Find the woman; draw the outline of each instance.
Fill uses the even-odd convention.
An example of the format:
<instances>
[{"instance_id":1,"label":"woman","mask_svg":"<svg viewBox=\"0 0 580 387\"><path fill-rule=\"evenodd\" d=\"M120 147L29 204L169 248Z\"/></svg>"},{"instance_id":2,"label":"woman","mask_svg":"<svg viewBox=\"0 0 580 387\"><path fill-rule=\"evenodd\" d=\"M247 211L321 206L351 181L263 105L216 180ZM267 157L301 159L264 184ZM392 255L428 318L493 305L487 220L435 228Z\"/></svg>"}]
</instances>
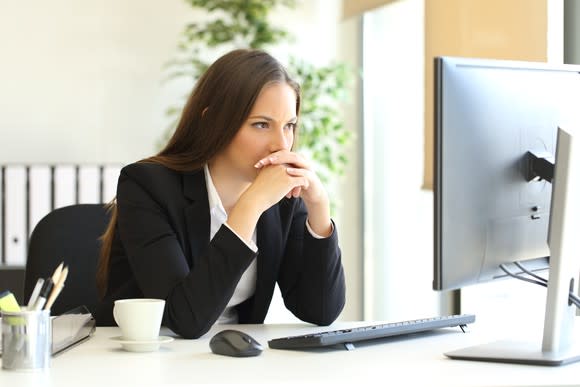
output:
<instances>
[{"instance_id":1,"label":"woman","mask_svg":"<svg viewBox=\"0 0 580 387\"><path fill-rule=\"evenodd\" d=\"M286 306L296 316L304 321L326 326L332 323L342 310L345 300L345 284L337 233L329 214L329 199L319 179L304 159L292 151L300 105L300 89L281 65L267 53L256 50L235 50L218 59L199 80L186 105L175 132L164 149L158 155L124 167L119 177L116 201L109 226L104 235L97 279L102 299L95 316L99 325L113 325L112 308L115 299L144 297L166 299L163 324L185 338L198 338L207 332L214 323L263 323L277 282Z\"/></svg>"}]
</instances>

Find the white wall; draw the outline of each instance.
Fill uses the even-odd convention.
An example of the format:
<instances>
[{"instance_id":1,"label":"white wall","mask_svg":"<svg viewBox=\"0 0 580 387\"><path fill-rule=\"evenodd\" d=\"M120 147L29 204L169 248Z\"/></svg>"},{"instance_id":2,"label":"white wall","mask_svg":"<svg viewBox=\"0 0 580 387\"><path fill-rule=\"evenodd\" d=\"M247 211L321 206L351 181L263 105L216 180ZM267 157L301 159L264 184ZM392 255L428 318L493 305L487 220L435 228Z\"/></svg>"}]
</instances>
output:
<instances>
[{"instance_id":1,"label":"white wall","mask_svg":"<svg viewBox=\"0 0 580 387\"><path fill-rule=\"evenodd\" d=\"M3 50L0 77L0 135L3 140L0 145L0 162L128 162L150 154L164 124L163 114L168 98L162 84L162 66L173 54L177 37L184 23L193 13L180 1L136 0L57 0L51 1L30 0L18 2L3 2L0 14L0 46Z\"/></svg>"},{"instance_id":2,"label":"white wall","mask_svg":"<svg viewBox=\"0 0 580 387\"><path fill-rule=\"evenodd\" d=\"M202 15L191 10L184 0L28 0L16 1L0 0L0 163L118 162L128 163L150 155L156 151L156 142L169 123L163 111L189 91L190 85L165 83L163 65L175 55L179 34L186 23ZM302 0L295 10L283 9L272 18L297 37L294 42L271 50L284 61L288 51L321 66L339 57L357 63L356 21L340 22L341 1L333 0ZM345 198L338 201L345 203L336 219L340 233L348 284L348 303L341 319L356 319L361 317L360 228L358 208L358 185L351 183L357 181L358 165L356 152L348 174L342 181ZM345 109L345 121L356 130L356 98ZM272 319L286 318L282 313Z\"/></svg>"}]
</instances>

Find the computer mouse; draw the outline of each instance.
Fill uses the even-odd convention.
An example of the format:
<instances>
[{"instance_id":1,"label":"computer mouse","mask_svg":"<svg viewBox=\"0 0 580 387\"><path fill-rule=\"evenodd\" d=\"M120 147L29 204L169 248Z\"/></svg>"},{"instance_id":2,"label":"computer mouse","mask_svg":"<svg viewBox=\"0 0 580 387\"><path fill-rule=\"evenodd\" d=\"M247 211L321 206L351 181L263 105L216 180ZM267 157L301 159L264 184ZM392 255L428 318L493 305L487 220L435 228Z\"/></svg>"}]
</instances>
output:
<instances>
[{"instance_id":1,"label":"computer mouse","mask_svg":"<svg viewBox=\"0 0 580 387\"><path fill-rule=\"evenodd\" d=\"M237 330L227 329L228 330L223 330L215 334L210 341L210 348L213 353L221 355L236 357L248 357L260 355L263 349L262 345L248 334Z\"/></svg>"}]
</instances>

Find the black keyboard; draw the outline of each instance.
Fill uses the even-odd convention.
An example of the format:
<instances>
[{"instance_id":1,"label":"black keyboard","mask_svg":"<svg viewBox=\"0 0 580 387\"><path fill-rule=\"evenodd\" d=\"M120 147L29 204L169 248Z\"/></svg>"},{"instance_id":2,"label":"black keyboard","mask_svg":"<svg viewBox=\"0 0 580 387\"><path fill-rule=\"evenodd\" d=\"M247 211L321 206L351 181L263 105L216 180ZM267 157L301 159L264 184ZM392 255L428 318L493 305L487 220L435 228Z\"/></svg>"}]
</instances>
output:
<instances>
[{"instance_id":1,"label":"black keyboard","mask_svg":"<svg viewBox=\"0 0 580 387\"><path fill-rule=\"evenodd\" d=\"M344 344L347 349L353 349L353 342L383 338L387 337L404 335L449 327L459 327L463 330L466 325L475 321L475 315L465 314L457 315L441 316L423 319L404 321L375 325L321 332L310 334L278 338L268 341L269 347L275 349L296 349L329 346L339 344Z\"/></svg>"}]
</instances>

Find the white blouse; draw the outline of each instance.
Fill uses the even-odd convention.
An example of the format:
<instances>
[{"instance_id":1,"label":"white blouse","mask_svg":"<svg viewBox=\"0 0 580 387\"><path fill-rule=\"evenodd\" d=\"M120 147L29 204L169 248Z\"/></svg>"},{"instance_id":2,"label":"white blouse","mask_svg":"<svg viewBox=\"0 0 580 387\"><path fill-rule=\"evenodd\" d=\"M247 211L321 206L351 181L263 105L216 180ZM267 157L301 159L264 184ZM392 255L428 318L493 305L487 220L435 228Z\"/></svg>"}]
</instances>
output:
<instances>
[{"instance_id":1,"label":"white blouse","mask_svg":"<svg viewBox=\"0 0 580 387\"><path fill-rule=\"evenodd\" d=\"M254 259L243 274L235 289L233 294L224 311L218 319L216 323L223 324L234 324L238 322L237 312L235 306L252 297L255 292L257 273L257 263L255 257ZM210 241L224 223L229 228L227 224L227 215L212 179L207 164L204 168L208 197L211 223L210 230ZM257 238L256 229L254 229L252 236L251 244L247 242L242 238L233 230L232 231L256 253L257 249Z\"/></svg>"}]
</instances>

